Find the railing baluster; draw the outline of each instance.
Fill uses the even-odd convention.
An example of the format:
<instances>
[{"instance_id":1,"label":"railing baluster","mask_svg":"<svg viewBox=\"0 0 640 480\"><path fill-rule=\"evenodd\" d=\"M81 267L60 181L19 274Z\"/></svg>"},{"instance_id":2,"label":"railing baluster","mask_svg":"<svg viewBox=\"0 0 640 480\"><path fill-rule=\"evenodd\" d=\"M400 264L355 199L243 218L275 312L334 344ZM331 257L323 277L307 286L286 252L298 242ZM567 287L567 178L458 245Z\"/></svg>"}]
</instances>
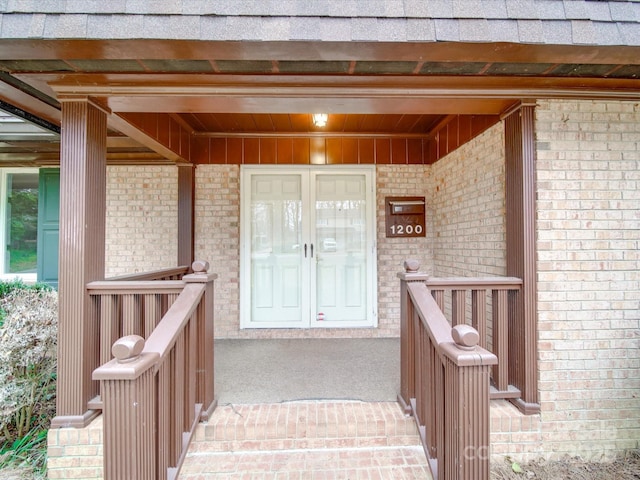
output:
<instances>
[{"instance_id":1,"label":"railing baluster","mask_svg":"<svg viewBox=\"0 0 640 480\"><path fill-rule=\"evenodd\" d=\"M195 419L195 411L193 407L197 403L196 396L197 356L197 314L194 313L186 328L185 334L186 342L186 357L184 377L186 381L185 390L185 396L186 400L185 404L184 419L185 425L191 425Z\"/></svg>"},{"instance_id":2,"label":"railing baluster","mask_svg":"<svg viewBox=\"0 0 640 480\"><path fill-rule=\"evenodd\" d=\"M119 298L114 295L102 295L93 298L100 304L100 336L99 345L100 355L99 360L100 364L104 364L112 358L111 351L111 346L122 334L120 327L119 304Z\"/></svg>"},{"instance_id":3,"label":"railing baluster","mask_svg":"<svg viewBox=\"0 0 640 480\"><path fill-rule=\"evenodd\" d=\"M424 345L423 332L419 325L420 319L418 315L414 313L413 317L414 343L414 362L415 368L414 395L416 399L416 416L419 424L424 426L426 412L422 403L426 377L423 359L423 347Z\"/></svg>"},{"instance_id":4,"label":"railing baluster","mask_svg":"<svg viewBox=\"0 0 640 480\"><path fill-rule=\"evenodd\" d=\"M147 338L155 328L161 319L164 312L162 308L162 296L157 294L144 294L144 338Z\"/></svg>"},{"instance_id":5,"label":"railing baluster","mask_svg":"<svg viewBox=\"0 0 640 480\"><path fill-rule=\"evenodd\" d=\"M499 363L494 368L493 375L493 379L498 390L505 391L508 389L508 302L508 291L501 289L493 291L493 335L494 353L497 355Z\"/></svg>"},{"instance_id":6,"label":"railing baluster","mask_svg":"<svg viewBox=\"0 0 640 480\"><path fill-rule=\"evenodd\" d=\"M452 324L453 326L465 324L466 310L466 290L460 290L456 289L452 291Z\"/></svg>"},{"instance_id":7,"label":"railing baluster","mask_svg":"<svg viewBox=\"0 0 640 480\"><path fill-rule=\"evenodd\" d=\"M168 303L169 306L173 304L176 300L179 294L175 293L171 293L167 295L167 299Z\"/></svg>"},{"instance_id":8,"label":"railing baluster","mask_svg":"<svg viewBox=\"0 0 640 480\"><path fill-rule=\"evenodd\" d=\"M436 289L437 290L432 290L432 293L433 297L441 311L445 311L445 291L441 289L440 290Z\"/></svg>"},{"instance_id":9,"label":"railing baluster","mask_svg":"<svg viewBox=\"0 0 640 480\"><path fill-rule=\"evenodd\" d=\"M483 348L487 349L487 324L486 317L487 319L486 311L487 307L486 302L486 290L482 289L474 289L472 292L472 320L471 325L478 331L480 339L478 344Z\"/></svg>"},{"instance_id":10,"label":"railing baluster","mask_svg":"<svg viewBox=\"0 0 640 480\"><path fill-rule=\"evenodd\" d=\"M138 294L126 294L122 296L122 310L123 314L122 319L122 331L123 335L142 335L140 308L140 299Z\"/></svg>"},{"instance_id":11,"label":"railing baluster","mask_svg":"<svg viewBox=\"0 0 640 480\"><path fill-rule=\"evenodd\" d=\"M445 403L445 390L446 386L445 381L444 371L439 354L437 351L437 347L434 343L434 352L437 359L434 367L433 387L436 391L434 418L435 439L434 444L435 454L434 458L437 460L437 464L440 468L434 475L437 479L442 470L444 470L446 454L449 453L445 441L445 418L448 413L449 406Z\"/></svg>"},{"instance_id":12,"label":"railing baluster","mask_svg":"<svg viewBox=\"0 0 640 480\"><path fill-rule=\"evenodd\" d=\"M171 374L170 367L170 362L163 362L158 371L158 432L157 436L158 446L158 476L159 480L166 480L168 468L171 466L169 444L171 436L171 409L172 393L170 379Z\"/></svg>"},{"instance_id":13,"label":"railing baluster","mask_svg":"<svg viewBox=\"0 0 640 480\"><path fill-rule=\"evenodd\" d=\"M436 371L439 361L437 351L428 334L425 333L427 340L427 349L426 354L428 367L427 372L428 378L434 380L430 386L428 397L425 406L429 414L425 420L427 422L427 445L430 458L437 458L437 431L438 413L437 409L438 403L438 395L440 391L435 383Z\"/></svg>"},{"instance_id":14,"label":"railing baluster","mask_svg":"<svg viewBox=\"0 0 640 480\"><path fill-rule=\"evenodd\" d=\"M179 432L183 431L183 404L182 400L184 380L179 373L184 369L181 366L183 359L181 353L181 334L178 338L172 351L171 364L172 375L171 388L173 392L171 418L173 419L171 437L172 441L171 446L171 459L172 465L176 464L180 455L181 439L179 439Z\"/></svg>"}]
</instances>

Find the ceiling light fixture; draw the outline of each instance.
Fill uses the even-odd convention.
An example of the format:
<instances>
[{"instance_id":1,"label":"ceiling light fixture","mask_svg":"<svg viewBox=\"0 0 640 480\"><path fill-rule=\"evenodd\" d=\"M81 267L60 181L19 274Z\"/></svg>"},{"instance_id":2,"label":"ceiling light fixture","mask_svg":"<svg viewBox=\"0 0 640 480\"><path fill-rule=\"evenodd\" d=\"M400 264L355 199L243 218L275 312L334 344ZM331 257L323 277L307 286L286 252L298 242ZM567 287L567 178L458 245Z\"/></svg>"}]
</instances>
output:
<instances>
[{"instance_id":1,"label":"ceiling light fixture","mask_svg":"<svg viewBox=\"0 0 640 480\"><path fill-rule=\"evenodd\" d=\"M312 115L313 119L313 122L316 127L322 127L326 126L328 118L328 115L323 113L316 113Z\"/></svg>"}]
</instances>

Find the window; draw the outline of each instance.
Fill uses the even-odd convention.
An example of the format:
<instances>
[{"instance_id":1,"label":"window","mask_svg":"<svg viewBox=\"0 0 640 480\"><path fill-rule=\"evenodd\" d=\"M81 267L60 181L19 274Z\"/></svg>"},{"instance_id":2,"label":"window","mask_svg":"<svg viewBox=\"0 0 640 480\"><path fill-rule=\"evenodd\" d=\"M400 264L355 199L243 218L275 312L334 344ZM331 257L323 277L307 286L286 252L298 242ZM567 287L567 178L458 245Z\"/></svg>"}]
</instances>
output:
<instances>
[{"instance_id":1,"label":"window","mask_svg":"<svg viewBox=\"0 0 640 480\"><path fill-rule=\"evenodd\" d=\"M0 259L0 278L7 279L20 278L26 281L35 281L37 277L37 247L38 225L38 190L39 180L38 169L3 169L0 178L0 222L1 228Z\"/></svg>"}]
</instances>

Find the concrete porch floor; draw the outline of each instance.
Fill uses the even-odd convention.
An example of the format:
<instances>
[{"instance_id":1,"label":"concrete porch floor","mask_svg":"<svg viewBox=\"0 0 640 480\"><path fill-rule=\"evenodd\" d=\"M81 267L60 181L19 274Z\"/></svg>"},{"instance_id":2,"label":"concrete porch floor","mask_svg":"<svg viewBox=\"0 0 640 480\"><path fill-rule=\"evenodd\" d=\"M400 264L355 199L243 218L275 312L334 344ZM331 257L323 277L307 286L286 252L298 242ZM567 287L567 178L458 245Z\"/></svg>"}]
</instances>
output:
<instances>
[{"instance_id":1,"label":"concrete porch floor","mask_svg":"<svg viewBox=\"0 0 640 480\"><path fill-rule=\"evenodd\" d=\"M384 338L380 339L301 339L217 340L214 347L215 357L215 387L219 405L270 403L300 400L358 400L370 402L395 401L400 386L400 338Z\"/></svg>"}]
</instances>

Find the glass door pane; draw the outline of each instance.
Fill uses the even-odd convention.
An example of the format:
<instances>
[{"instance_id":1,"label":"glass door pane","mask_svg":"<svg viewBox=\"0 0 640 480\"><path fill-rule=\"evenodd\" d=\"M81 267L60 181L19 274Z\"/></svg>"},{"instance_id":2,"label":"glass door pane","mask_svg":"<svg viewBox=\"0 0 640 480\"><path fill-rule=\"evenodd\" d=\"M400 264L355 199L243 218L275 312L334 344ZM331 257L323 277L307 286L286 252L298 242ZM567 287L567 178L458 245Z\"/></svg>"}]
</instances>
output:
<instances>
[{"instance_id":1,"label":"glass door pane","mask_svg":"<svg viewBox=\"0 0 640 480\"><path fill-rule=\"evenodd\" d=\"M15 273L20 274L31 273L35 274L37 269L37 231L38 209L38 173L7 173L6 178L6 208L5 241L6 248L5 253L5 273Z\"/></svg>"},{"instance_id":2,"label":"glass door pane","mask_svg":"<svg viewBox=\"0 0 640 480\"><path fill-rule=\"evenodd\" d=\"M267 175L260 174L251 176L250 224L250 276L251 304L250 323L255 324L270 324L277 326L300 324L305 318L303 307L303 281L302 208L302 184L300 175Z\"/></svg>"},{"instance_id":3,"label":"glass door pane","mask_svg":"<svg viewBox=\"0 0 640 480\"><path fill-rule=\"evenodd\" d=\"M367 184L365 175L329 174L316 174L315 179L315 306L314 319L317 326L339 326L344 323L354 327L371 321L367 319L367 199L366 190Z\"/></svg>"}]
</instances>

